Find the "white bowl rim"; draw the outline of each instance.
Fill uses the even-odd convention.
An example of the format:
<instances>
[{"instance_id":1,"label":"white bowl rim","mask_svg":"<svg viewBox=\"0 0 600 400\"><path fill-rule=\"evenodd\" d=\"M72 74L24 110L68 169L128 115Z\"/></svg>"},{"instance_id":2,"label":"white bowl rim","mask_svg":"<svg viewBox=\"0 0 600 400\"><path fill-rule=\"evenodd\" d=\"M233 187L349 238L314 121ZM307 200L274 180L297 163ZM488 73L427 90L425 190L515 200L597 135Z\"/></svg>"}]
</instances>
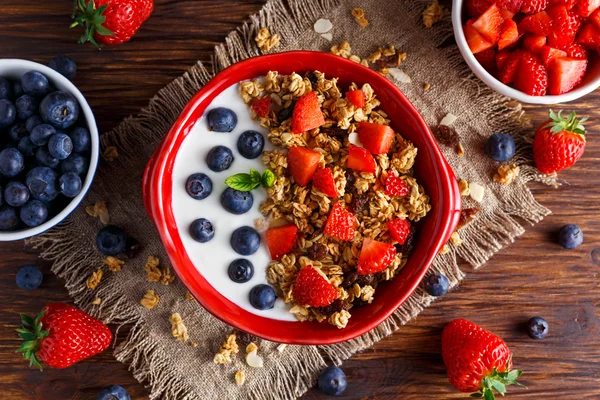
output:
<instances>
[{"instance_id":1,"label":"white bowl rim","mask_svg":"<svg viewBox=\"0 0 600 400\"><path fill-rule=\"evenodd\" d=\"M570 102L578 99L594 91L600 87L600 75L595 79L565 94L559 95L531 96L509 86L504 84L489 73L480 65L470 50L463 32L462 11L464 0L453 0L452 7L452 20L454 35L459 49L463 57L473 72L485 83L490 87L501 94L524 103L546 105Z\"/></svg>"},{"instance_id":2,"label":"white bowl rim","mask_svg":"<svg viewBox=\"0 0 600 400\"><path fill-rule=\"evenodd\" d=\"M82 201L90 187L94 178L97 168L99 157L100 140L98 130L92 110L85 98L76 86L64 76L47 66L36 62L27 60L5 58L7 59L0 59L0 76L4 76L7 70L15 71L13 73L24 73L30 70L35 70L43 73L57 89L66 91L74 96L77 100L85 118L92 141L89 168L80 193L69 202L65 208L53 217L39 226L15 231L0 231L0 242L7 241L15 241L35 236L48 230L61 222L77 208Z\"/></svg>"}]
</instances>

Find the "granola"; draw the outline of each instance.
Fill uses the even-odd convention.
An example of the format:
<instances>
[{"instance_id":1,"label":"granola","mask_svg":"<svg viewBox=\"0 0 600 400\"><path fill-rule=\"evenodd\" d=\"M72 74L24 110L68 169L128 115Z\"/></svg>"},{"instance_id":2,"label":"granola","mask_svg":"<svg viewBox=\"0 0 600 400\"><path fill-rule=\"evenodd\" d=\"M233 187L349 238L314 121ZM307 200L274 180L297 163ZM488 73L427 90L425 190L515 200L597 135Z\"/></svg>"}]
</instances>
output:
<instances>
[{"instance_id":1,"label":"granola","mask_svg":"<svg viewBox=\"0 0 600 400\"><path fill-rule=\"evenodd\" d=\"M160 299L160 297L154 292L155 291L151 289L147 291L147 292L144 296L140 302L141 305L148 309L151 309L155 307L158 303Z\"/></svg>"},{"instance_id":2,"label":"granola","mask_svg":"<svg viewBox=\"0 0 600 400\"><path fill-rule=\"evenodd\" d=\"M189 338L188 332L186 327L183 323L183 321L179 313L175 313L170 317L170 321L172 326L172 336L176 338L177 340L186 342Z\"/></svg>"},{"instance_id":3,"label":"granola","mask_svg":"<svg viewBox=\"0 0 600 400\"><path fill-rule=\"evenodd\" d=\"M103 273L102 269L98 269L98 270L94 272L90 275L86 281L86 286L91 289L95 289L100 283L103 275Z\"/></svg>"},{"instance_id":4,"label":"granola","mask_svg":"<svg viewBox=\"0 0 600 400\"><path fill-rule=\"evenodd\" d=\"M255 38L255 41L262 52L267 52L273 48L279 46L281 37L277 34L271 34L268 28L261 28L258 32Z\"/></svg>"},{"instance_id":5,"label":"granola","mask_svg":"<svg viewBox=\"0 0 600 400\"><path fill-rule=\"evenodd\" d=\"M494 174L493 179L498 182L507 185L512 183L520 173L520 167L514 164L505 164L507 165L502 165L498 168L497 173Z\"/></svg>"},{"instance_id":6,"label":"granola","mask_svg":"<svg viewBox=\"0 0 600 400\"><path fill-rule=\"evenodd\" d=\"M111 272L116 272L121 270L121 266L125 264L125 262L116 257L112 256L108 256L105 260L104 263L108 268Z\"/></svg>"}]
</instances>

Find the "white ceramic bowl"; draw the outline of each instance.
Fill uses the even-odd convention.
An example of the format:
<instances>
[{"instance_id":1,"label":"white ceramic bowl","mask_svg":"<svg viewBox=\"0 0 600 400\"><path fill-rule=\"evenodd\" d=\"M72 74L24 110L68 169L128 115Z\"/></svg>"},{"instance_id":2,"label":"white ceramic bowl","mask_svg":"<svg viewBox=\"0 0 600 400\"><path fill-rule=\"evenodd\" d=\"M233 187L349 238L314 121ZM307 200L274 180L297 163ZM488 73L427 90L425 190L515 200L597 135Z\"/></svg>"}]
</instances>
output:
<instances>
[{"instance_id":1,"label":"white ceramic bowl","mask_svg":"<svg viewBox=\"0 0 600 400\"><path fill-rule=\"evenodd\" d=\"M454 34L459 50L472 71L485 83L491 88L503 95L517 100L524 103L537 104L553 104L569 102L580 98L592 92L600 86L600 57L596 57L589 62L588 69L582 82L577 88L567 93L560 95L532 96L526 94L516 89L504 84L489 73L481 66L472 53L467 43L463 30L463 26L468 18L466 12L465 0L453 0L452 9L452 21Z\"/></svg>"},{"instance_id":2,"label":"white ceramic bowl","mask_svg":"<svg viewBox=\"0 0 600 400\"><path fill-rule=\"evenodd\" d=\"M0 241L13 241L22 239L37 235L51 228L63 220L79 205L86 194L93 180L97 167L99 155L99 135L94 116L89 105L84 97L77 87L61 74L46 66L32 61L17 59L0 59L0 76L13 80L20 79L21 76L28 71L34 70L44 74L55 88L69 93L76 98L80 106L81 112L90 132L92 148L91 149L89 169L84 180L81 192L69 202L65 208L53 217L42 224L36 227L6 232L0 230Z\"/></svg>"}]
</instances>

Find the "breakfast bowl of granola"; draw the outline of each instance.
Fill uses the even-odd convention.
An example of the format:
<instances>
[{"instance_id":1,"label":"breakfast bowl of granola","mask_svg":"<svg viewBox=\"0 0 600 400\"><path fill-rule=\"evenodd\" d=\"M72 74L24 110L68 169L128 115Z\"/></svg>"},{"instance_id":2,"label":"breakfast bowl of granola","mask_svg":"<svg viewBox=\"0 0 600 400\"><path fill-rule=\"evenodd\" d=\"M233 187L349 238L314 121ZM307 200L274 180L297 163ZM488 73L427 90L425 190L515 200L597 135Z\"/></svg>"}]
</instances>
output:
<instances>
[{"instance_id":1,"label":"breakfast bowl of granola","mask_svg":"<svg viewBox=\"0 0 600 400\"><path fill-rule=\"evenodd\" d=\"M441 247L448 241L460 218L460 196L455 178L424 119L390 80L374 71L338 56L319 52L297 51L250 58L220 72L191 99L148 163L143 184L145 207L155 224L176 273L199 303L216 317L238 329L271 341L298 344L330 344L352 339L371 330L392 314L416 289Z\"/></svg>"}]
</instances>

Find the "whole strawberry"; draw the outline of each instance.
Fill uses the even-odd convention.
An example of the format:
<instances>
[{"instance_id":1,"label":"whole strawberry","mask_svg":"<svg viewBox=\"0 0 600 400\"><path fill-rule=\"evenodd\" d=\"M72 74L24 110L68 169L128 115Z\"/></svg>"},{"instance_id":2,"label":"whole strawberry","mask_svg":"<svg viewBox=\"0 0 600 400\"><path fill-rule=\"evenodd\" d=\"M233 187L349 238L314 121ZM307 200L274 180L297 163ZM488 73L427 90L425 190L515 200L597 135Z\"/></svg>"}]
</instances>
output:
<instances>
[{"instance_id":1,"label":"whole strawberry","mask_svg":"<svg viewBox=\"0 0 600 400\"><path fill-rule=\"evenodd\" d=\"M24 358L30 360L30 366L34 365L42 369L40 361L53 368L66 368L82 360L104 351L110 344L112 340L112 334L108 327L74 306L61 303L53 303L46 306L34 319L25 315L21 315L22 327L16 330L21 338L25 341L17 351L23 353Z\"/></svg>"},{"instance_id":2,"label":"whole strawberry","mask_svg":"<svg viewBox=\"0 0 600 400\"><path fill-rule=\"evenodd\" d=\"M495 399L494 391L502 395L506 393L506 386L513 384L523 386L516 381L523 372L519 370L512 370L511 352L503 340L466 319L457 319L450 322L444 329L442 336L442 354L450 383L461 392L473 392L472 397L479 397L488 400Z\"/></svg>"},{"instance_id":3,"label":"whole strawberry","mask_svg":"<svg viewBox=\"0 0 600 400\"><path fill-rule=\"evenodd\" d=\"M549 112L550 120L540 125L536 132L533 144L533 148L534 162L539 171L545 174L557 172L572 166L580 159L584 152L586 140L585 139L585 129L582 124L588 118L578 119L573 111L568 117L562 117L562 110L557 114L550 110Z\"/></svg>"},{"instance_id":4,"label":"whole strawberry","mask_svg":"<svg viewBox=\"0 0 600 400\"><path fill-rule=\"evenodd\" d=\"M153 0L86 0L76 0L76 3L73 17L75 21L71 24L71 28L80 25L85 26L85 31L79 40L79 44L88 41L98 47L100 43L111 45L116 44L120 44L130 40L133 35L138 31L144 21L149 18L153 10L154 4Z\"/></svg>"}]
</instances>

